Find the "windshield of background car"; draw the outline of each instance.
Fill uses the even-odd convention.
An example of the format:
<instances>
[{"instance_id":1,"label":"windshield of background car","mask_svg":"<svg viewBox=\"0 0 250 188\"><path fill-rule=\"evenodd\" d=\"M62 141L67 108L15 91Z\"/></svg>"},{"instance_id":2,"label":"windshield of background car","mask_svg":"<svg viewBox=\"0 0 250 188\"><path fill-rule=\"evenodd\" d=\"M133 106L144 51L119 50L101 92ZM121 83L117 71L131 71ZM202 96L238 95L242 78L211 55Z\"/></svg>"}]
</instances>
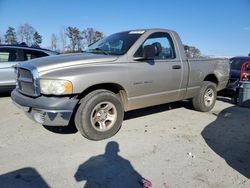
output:
<instances>
[{"instance_id":1,"label":"windshield of background car","mask_svg":"<svg viewBox=\"0 0 250 188\"><path fill-rule=\"evenodd\" d=\"M242 65L248 60L245 59L231 59L230 61L230 65L231 69L234 69L241 70Z\"/></svg>"},{"instance_id":2,"label":"windshield of background car","mask_svg":"<svg viewBox=\"0 0 250 188\"><path fill-rule=\"evenodd\" d=\"M92 53L96 53L114 55L122 55L126 53L130 48L144 32L144 31L139 32L137 31L131 31L127 32L123 32L114 34L104 38L100 40L89 46L86 50L86 52Z\"/></svg>"}]
</instances>

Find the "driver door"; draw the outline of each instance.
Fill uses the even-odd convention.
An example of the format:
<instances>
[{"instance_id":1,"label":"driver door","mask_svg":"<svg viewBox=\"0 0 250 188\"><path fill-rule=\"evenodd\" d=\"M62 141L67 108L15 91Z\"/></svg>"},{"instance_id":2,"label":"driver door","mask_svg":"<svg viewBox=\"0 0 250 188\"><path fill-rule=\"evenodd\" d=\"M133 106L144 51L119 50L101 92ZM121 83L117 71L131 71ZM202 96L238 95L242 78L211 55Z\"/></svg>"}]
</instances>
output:
<instances>
[{"instance_id":1,"label":"driver door","mask_svg":"<svg viewBox=\"0 0 250 188\"><path fill-rule=\"evenodd\" d=\"M133 85L132 93L130 93L134 96L130 98L130 107L133 109L160 104L161 104L178 100L182 81L182 62L176 58L176 54L173 43L172 39L168 33L162 33L160 32L151 34L144 42L135 53L134 57L142 57L142 50L144 46L149 45L154 45L157 51L155 56L153 60L135 61L130 64L133 68L131 73L129 74L134 83L130 83Z\"/></svg>"}]
</instances>

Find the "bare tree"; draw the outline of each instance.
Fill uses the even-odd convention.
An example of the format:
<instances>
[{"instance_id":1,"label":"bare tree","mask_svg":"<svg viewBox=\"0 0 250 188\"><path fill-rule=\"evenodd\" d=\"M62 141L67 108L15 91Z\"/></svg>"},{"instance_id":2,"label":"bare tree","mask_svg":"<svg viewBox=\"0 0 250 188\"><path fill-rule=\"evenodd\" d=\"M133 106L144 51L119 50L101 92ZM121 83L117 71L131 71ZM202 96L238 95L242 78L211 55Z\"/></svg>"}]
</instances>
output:
<instances>
[{"instance_id":1,"label":"bare tree","mask_svg":"<svg viewBox=\"0 0 250 188\"><path fill-rule=\"evenodd\" d=\"M21 25L18 27L17 34L19 38L19 40L21 43L26 41L24 41L25 39L24 40L25 36L25 33L24 35L25 31L24 25Z\"/></svg>"},{"instance_id":2,"label":"bare tree","mask_svg":"<svg viewBox=\"0 0 250 188\"><path fill-rule=\"evenodd\" d=\"M25 42L27 45L31 46L33 42L33 38L34 34L36 31L32 26L28 24L23 24L25 25L21 25L18 27L18 31L17 31L20 41L21 42Z\"/></svg>"},{"instance_id":3,"label":"bare tree","mask_svg":"<svg viewBox=\"0 0 250 188\"><path fill-rule=\"evenodd\" d=\"M61 51L64 52L66 50L67 46L67 36L66 32L67 34L66 28L63 27L61 31L60 32L61 47Z\"/></svg>"},{"instance_id":4,"label":"bare tree","mask_svg":"<svg viewBox=\"0 0 250 188\"><path fill-rule=\"evenodd\" d=\"M192 58L201 57L201 53L199 49L193 46L185 45L184 46L184 47L186 54L188 58Z\"/></svg>"},{"instance_id":5,"label":"bare tree","mask_svg":"<svg viewBox=\"0 0 250 188\"><path fill-rule=\"evenodd\" d=\"M97 31L95 31L95 41L102 39L104 36L103 32Z\"/></svg>"},{"instance_id":6,"label":"bare tree","mask_svg":"<svg viewBox=\"0 0 250 188\"><path fill-rule=\"evenodd\" d=\"M3 39L1 33L0 35L0 44L4 43L3 42Z\"/></svg>"},{"instance_id":7,"label":"bare tree","mask_svg":"<svg viewBox=\"0 0 250 188\"><path fill-rule=\"evenodd\" d=\"M71 50L74 52L75 51L79 51L81 46L81 41L83 38L81 35L81 34L78 28L74 27L69 27L65 30L67 31L66 34L69 37L70 41Z\"/></svg>"},{"instance_id":8,"label":"bare tree","mask_svg":"<svg viewBox=\"0 0 250 188\"><path fill-rule=\"evenodd\" d=\"M56 51L57 49L58 37L53 33L51 36L51 50L52 50Z\"/></svg>"},{"instance_id":9,"label":"bare tree","mask_svg":"<svg viewBox=\"0 0 250 188\"><path fill-rule=\"evenodd\" d=\"M103 38L104 34L102 32L98 31L93 28L89 28L85 29L82 33L83 33L83 37L85 40L87 45L91 44L102 38Z\"/></svg>"},{"instance_id":10,"label":"bare tree","mask_svg":"<svg viewBox=\"0 0 250 188\"><path fill-rule=\"evenodd\" d=\"M95 30L92 28L88 28L83 31L83 36L87 44L88 45L94 42L95 34Z\"/></svg>"}]
</instances>

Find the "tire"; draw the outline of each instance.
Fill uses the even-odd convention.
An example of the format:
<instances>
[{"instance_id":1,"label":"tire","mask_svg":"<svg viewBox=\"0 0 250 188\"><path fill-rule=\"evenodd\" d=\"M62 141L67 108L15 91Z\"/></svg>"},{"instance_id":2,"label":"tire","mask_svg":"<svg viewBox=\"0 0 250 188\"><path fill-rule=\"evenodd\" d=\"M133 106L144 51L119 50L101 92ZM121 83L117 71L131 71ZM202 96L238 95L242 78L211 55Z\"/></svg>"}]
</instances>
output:
<instances>
[{"instance_id":1,"label":"tire","mask_svg":"<svg viewBox=\"0 0 250 188\"><path fill-rule=\"evenodd\" d=\"M217 95L216 86L214 83L208 81L204 81L202 84L201 88L198 94L192 99L192 103L195 110L203 112L207 112L211 110L214 107L216 100Z\"/></svg>"},{"instance_id":2,"label":"tire","mask_svg":"<svg viewBox=\"0 0 250 188\"><path fill-rule=\"evenodd\" d=\"M123 106L121 102L115 94L107 90L97 90L90 93L86 96L80 101L80 105L76 113L75 117L75 121L76 127L81 134L88 139L93 140L102 140L111 137L117 133L121 127L124 115L124 111Z\"/></svg>"}]
</instances>

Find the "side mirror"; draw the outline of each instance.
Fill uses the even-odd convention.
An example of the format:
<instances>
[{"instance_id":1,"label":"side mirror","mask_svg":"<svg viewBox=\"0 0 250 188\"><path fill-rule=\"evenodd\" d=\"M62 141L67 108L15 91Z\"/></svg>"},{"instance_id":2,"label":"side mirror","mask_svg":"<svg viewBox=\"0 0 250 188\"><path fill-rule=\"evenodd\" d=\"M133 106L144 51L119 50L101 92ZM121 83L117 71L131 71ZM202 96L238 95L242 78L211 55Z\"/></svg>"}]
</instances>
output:
<instances>
[{"instance_id":1,"label":"side mirror","mask_svg":"<svg viewBox=\"0 0 250 188\"><path fill-rule=\"evenodd\" d=\"M143 47L142 52L142 57L135 57L134 60L150 60L154 59L155 56L157 52L156 47L153 45L147 45Z\"/></svg>"}]
</instances>

